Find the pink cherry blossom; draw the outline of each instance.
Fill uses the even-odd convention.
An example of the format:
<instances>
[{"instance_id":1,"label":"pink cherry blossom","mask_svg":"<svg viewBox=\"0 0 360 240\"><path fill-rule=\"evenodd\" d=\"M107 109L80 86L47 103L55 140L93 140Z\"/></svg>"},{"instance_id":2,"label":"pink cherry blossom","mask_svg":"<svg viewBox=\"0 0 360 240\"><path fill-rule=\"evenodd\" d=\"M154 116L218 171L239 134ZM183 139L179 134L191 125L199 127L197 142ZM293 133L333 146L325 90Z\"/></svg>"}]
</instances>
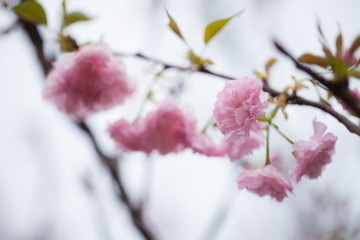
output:
<instances>
[{"instance_id":1,"label":"pink cherry blossom","mask_svg":"<svg viewBox=\"0 0 360 240\"><path fill-rule=\"evenodd\" d=\"M116 142L118 147L123 150L128 152L129 151L141 151L147 153L145 154L150 154L153 150L150 145L146 143L143 139L143 133L145 130L146 126L144 125L144 121L137 121L136 127L125 120L122 119L109 126L108 130L110 134L112 139Z\"/></svg>"},{"instance_id":2,"label":"pink cherry blossom","mask_svg":"<svg viewBox=\"0 0 360 240\"><path fill-rule=\"evenodd\" d=\"M59 110L66 113L74 119L80 121L90 113L108 109L122 103L135 89L135 84L126 74L125 67L122 61L121 57L113 55L110 48L105 44L101 43L99 44L92 44L81 47L77 52L64 57L53 64L53 70L48 74L47 79L43 93L44 98L53 102L57 106Z\"/></svg>"},{"instance_id":3,"label":"pink cherry blossom","mask_svg":"<svg viewBox=\"0 0 360 240\"><path fill-rule=\"evenodd\" d=\"M156 149L160 154L164 155L172 152L175 153L185 149L186 147L190 147L196 133L196 120L192 113L186 109L180 109L176 104L174 98L169 98L159 103L157 110L150 112L143 118L138 119L134 125L129 124L125 120L121 120L110 126L109 129L110 135L117 144L119 148L129 151L143 151L147 154L149 154ZM120 128L125 127L125 129Z\"/></svg>"},{"instance_id":4,"label":"pink cherry blossom","mask_svg":"<svg viewBox=\"0 0 360 240\"><path fill-rule=\"evenodd\" d=\"M231 160L233 161L241 159L244 156L248 154L252 153L253 150L259 147L264 143L265 137L261 130L264 126L264 124L260 122L257 122L256 125L255 131L251 131L248 138L245 138L243 142L237 141L232 141L224 139L223 144L222 144L225 151Z\"/></svg>"},{"instance_id":5,"label":"pink cherry blossom","mask_svg":"<svg viewBox=\"0 0 360 240\"><path fill-rule=\"evenodd\" d=\"M268 106L267 97L268 95L262 89L262 84L261 80L254 76L247 76L237 80L227 80L224 89L218 93L213 114L218 127L225 136L226 140L242 142L249 136L251 131L257 131L257 119L265 114L264 109Z\"/></svg>"},{"instance_id":6,"label":"pink cherry blossom","mask_svg":"<svg viewBox=\"0 0 360 240\"><path fill-rule=\"evenodd\" d=\"M224 156L225 154L224 148L223 145L215 145L209 136L205 134L199 133L193 139L191 145L192 150L196 153L205 154L203 155L210 156Z\"/></svg>"},{"instance_id":7,"label":"pink cherry blossom","mask_svg":"<svg viewBox=\"0 0 360 240\"><path fill-rule=\"evenodd\" d=\"M145 119L146 129L144 136L145 140L162 154L166 154L172 152L178 152L189 146L196 133L196 120L192 112L187 109L180 109L176 104L174 98L169 98L159 104L159 105L157 110L148 114Z\"/></svg>"},{"instance_id":8,"label":"pink cherry blossom","mask_svg":"<svg viewBox=\"0 0 360 240\"><path fill-rule=\"evenodd\" d=\"M356 88L354 89L350 89L349 91L358 103L359 105L360 103L360 92ZM347 106L345 102L338 98L336 98L339 103L341 104L344 109L350 113L353 113L352 109L351 109Z\"/></svg>"},{"instance_id":9,"label":"pink cherry blossom","mask_svg":"<svg viewBox=\"0 0 360 240\"><path fill-rule=\"evenodd\" d=\"M259 132L255 132L251 131L249 137L244 140L243 142L239 142L235 141L236 142L224 140L223 144L225 149L225 151L229 157L231 161L239 160L240 159L244 156L252 153L253 150L260 147L264 142L265 138L264 134L260 131Z\"/></svg>"},{"instance_id":10,"label":"pink cherry blossom","mask_svg":"<svg viewBox=\"0 0 360 240\"><path fill-rule=\"evenodd\" d=\"M324 169L325 165L331 162L331 158L335 151L335 145L337 137L330 133L325 133L327 126L323 123L319 122L314 119L313 122L314 134L309 141L302 140L298 141L293 144L293 155L295 156L297 163L289 172L292 177L292 181L298 183L304 175L311 179L315 179L319 177Z\"/></svg>"},{"instance_id":11,"label":"pink cherry blossom","mask_svg":"<svg viewBox=\"0 0 360 240\"><path fill-rule=\"evenodd\" d=\"M267 165L262 169L251 170L243 167L238 167L244 172L240 176L237 181L239 189L245 188L249 191L259 195L260 196L268 195L274 198L279 202L283 200L287 195L287 191L292 192L292 187L290 181L285 178L275 167L271 165Z\"/></svg>"},{"instance_id":12,"label":"pink cherry blossom","mask_svg":"<svg viewBox=\"0 0 360 240\"><path fill-rule=\"evenodd\" d=\"M356 64L357 60L355 56L354 55L350 56L349 53L349 49L347 49L343 52L342 56L342 60L343 59L347 66L352 66Z\"/></svg>"}]
</instances>

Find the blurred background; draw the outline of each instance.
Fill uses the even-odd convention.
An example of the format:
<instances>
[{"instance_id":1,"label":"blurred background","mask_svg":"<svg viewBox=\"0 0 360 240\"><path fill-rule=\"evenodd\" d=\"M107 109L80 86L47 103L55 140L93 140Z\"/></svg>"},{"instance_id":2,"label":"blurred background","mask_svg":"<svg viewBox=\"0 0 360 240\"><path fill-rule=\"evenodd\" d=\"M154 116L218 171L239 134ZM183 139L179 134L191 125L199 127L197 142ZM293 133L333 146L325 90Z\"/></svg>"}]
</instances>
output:
<instances>
[{"instance_id":1,"label":"blurred background","mask_svg":"<svg viewBox=\"0 0 360 240\"><path fill-rule=\"evenodd\" d=\"M360 138L350 133L336 120L321 112L307 107L289 106L286 110L290 117L286 122L280 114L275 121L292 140L309 139L313 132L311 123L314 118L327 123L328 130L338 136L335 156L319 179L311 181L306 179L294 186L294 193L281 203L267 197L262 198L236 187L236 180L239 174L236 164L225 158L208 158L188 151L163 157L156 154L147 157L141 153L121 154L121 176L133 202L144 202L144 210L147 222L159 239L170 240L295 239L360 239ZM33 48L22 30L18 28L9 34L0 36L0 240L81 239L96 240L143 239L132 223L127 210L117 198L109 174L99 161L89 139L63 114L57 111L56 107L42 99L43 74ZM187 48L167 27L168 21L164 8L166 7L175 19L188 42L198 54L202 51L204 30L207 24L215 20L228 17L240 10L245 9L244 13L229 23L209 44L204 54L216 64L210 68L217 72L239 77L251 74L255 69L262 72L266 61L271 57L278 58L270 79L270 85L279 90L292 83L291 76L304 77L303 73L297 72L289 61L277 53L272 44L272 39L279 39L296 57L305 52L321 54L321 47L318 40L317 22L321 24L325 36L333 49L336 35L341 31L344 37L344 43L347 47L360 32L359 17L360 2L356 0L241 0L140 0L124 1L67 0L68 11L80 10L95 18L91 22L73 24L67 31L80 43L104 41L115 51L126 53L140 52L173 64L187 66L186 54ZM223 88L224 80L202 74L169 70L156 84L156 98L161 99L170 93L176 93L181 105L192 107L198 119L198 130L202 129L211 115L217 92ZM121 118L134 119L150 83L159 65L131 57L125 58L128 74L138 82L138 90L124 105L105 112L93 114L86 121L94 132L103 150L110 154L120 154L106 132L107 126ZM40 1L47 12L48 27L40 27L48 52L59 52L56 40L62 14L60 0ZM289 144L274 132L271 136L271 155L281 155L284 175L294 162ZM257 167L264 163L265 153L263 147L241 161ZM0 29L5 29L15 21L16 17L6 9L0 7ZM303 93L308 98L317 100L315 92L311 90ZM339 104L332 102L335 109L344 112ZM359 82L352 82L351 87L360 87ZM147 112L155 107L151 104L147 104ZM19 1L7 1L12 6Z\"/></svg>"}]
</instances>

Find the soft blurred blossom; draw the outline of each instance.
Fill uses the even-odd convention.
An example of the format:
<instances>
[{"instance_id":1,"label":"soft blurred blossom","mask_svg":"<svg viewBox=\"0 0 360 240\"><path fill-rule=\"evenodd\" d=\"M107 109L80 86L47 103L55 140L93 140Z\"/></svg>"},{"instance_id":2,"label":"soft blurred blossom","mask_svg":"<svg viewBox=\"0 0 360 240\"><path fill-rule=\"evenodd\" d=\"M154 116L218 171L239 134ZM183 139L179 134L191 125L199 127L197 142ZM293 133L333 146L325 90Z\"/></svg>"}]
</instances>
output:
<instances>
[{"instance_id":1,"label":"soft blurred blossom","mask_svg":"<svg viewBox=\"0 0 360 240\"><path fill-rule=\"evenodd\" d=\"M154 111L150 112L143 118L138 119L133 125L128 123L124 120L120 120L109 127L110 135L117 144L119 148L129 151L143 151L148 154L155 150L156 150L163 155L173 152L174 153L181 151L190 146L192 141L196 135L196 120L192 112L187 109L181 109L177 106L174 98L167 98L158 104L157 109Z\"/></svg>"},{"instance_id":2,"label":"soft blurred blossom","mask_svg":"<svg viewBox=\"0 0 360 240\"><path fill-rule=\"evenodd\" d=\"M48 74L43 93L44 98L55 103L59 110L66 113L74 119L80 121L89 114L97 111L106 110L124 102L124 100L132 94L135 89L135 82L127 76L124 63L122 61L121 57L113 55L111 49L104 43L86 45L80 48L76 53L65 56L53 64L53 70Z\"/></svg>"},{"instance_id":3,"label":"soft blurred blossom","mask_svg":"<svg viewBox=\"0 0 360 240\"><path fill-rule=\"evenodd\" d=\"M193 139L191 145L192 150L196 153L200 153L205 155L208 156L224 156L225 154L224 148L222 144L218 145L215 144L209 136L204 133L199 133Z\"/></svg>"}]
</instances>

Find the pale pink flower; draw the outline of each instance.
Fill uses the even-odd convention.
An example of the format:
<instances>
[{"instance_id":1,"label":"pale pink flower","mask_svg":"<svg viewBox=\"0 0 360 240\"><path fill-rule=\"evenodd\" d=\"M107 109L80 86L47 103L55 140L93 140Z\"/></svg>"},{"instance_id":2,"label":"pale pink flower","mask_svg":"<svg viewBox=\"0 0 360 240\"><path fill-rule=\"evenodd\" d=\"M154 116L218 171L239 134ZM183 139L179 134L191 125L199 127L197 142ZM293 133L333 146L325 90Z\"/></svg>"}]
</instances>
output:
<instances>
[{"instance_id":1,"label":"pale pink flower","mask_svg":"<svg viewBox=\"0 0 360 240\"><path fill-rule=\"evenodd\" d=\"M354 55L350 56L349 53L349 49L347 49L343 52L342 57L343 61L345 62L348 67L355 65L357 61L356 57Z\"/></svg>"},{"instance_id":2,"label":"pale pink flower","mask_svg":"<svg viewBox=\"0 0 360 240\"><path fill-rule=\"evenodd\" d=\"M268 105L267 99L268 95L262 89L263 86L261 80L254 76L247 76L237 80L227 80L224 89L217 94L217 100L215 104L215 108L213 114L218 127L225 136L226 140L242 142L249 136L251 131L257 131L257 119L265 114L264 110Z\"/></svg>"},{"instance_id":3,"label":"pale pink flower","mask_svg":"<svg viewBox=\"0 0 360 240\"><path fill-rule=\"evenodd\" d=\"M254 193L260 196L268 195L274 198L279 202L283 200L287 195L287 191L292 192L292 187L290 181L285 178L275 167L271 165L266 165L263 169L259 169L253 170L242 167L238 167L244 172L240 176L237 181L239 189L245 188L249 191Z\"/></svg>"},{"instance_id":4,"label":"pale pink flower","mask_svg":"<svg viewBox=\"0 0 360 240\"><path fill-rule=\"evenodd\" d=\"M349 89L350 95L351 93L353 97L354 97L358 104L360 104L360 91L359 93L358 89L354 88L355 89ZM344 101L343 102L340 98L336 98L338 102L342 105L343 109L344 109L350 113L353 113L352 109L349 108Z\"/></svg>"},{"instance_id":5,"label":"pale pink flower","mask_svg":"<svg viewBox=\"0 0 360 240\"><path fill-rule=\"evenodd\" d=\"M314 134L309 141L302 140L298 141L293 144L293 155L295 156L297 163L289 172L292 177L292 182L298 183L304 175L311 179L315 179L319 177L324 169L325 165L331 162L331 158L335 151L335 145L337 137L330 133L325 133L327 126L323 123L319 122L314 119L313 122Z\"/></svg>"},{"instance_id":6,"label":"pale pink flower","mask_svg":"<svg viewBox=\"0 0 360 240\"><path fill-rule=\"evenodd\" d=\"M196 153L205 154L203 155L210 156L224 156L225 154L224 148L222 144L218 145L214 144L214 143L209 136L205 134L199 133L193 139L191 145L192 150Z\"/></svg>"},{"instance_id":7,"label":"pale pink flower","mask_svg":"<svg viewBox=\"0 0 360 240\"><path fill-rule=\"evenodd\" d=\"M125 151L141 151L149 155L153 150L151 146L147 144L143 139L143 133L146 127L143 121L138 121L135 127L127 121L122 119L109 126L108 130L112 139L117 143L117 147Z\"/></svg>"},{"instance_id":8,"label":"pale pink flower","mask_svg":"<svg viewBox=\"0 0 360 240\"><path fill-rule=\"evenodd\" d=\"M189 146L196 133L196 120L192 112L186 109L180 109L176 104L174 98L168 98L160 103L157 110L149 113L145 118L146 130L144 134L145 140L162 154L166 154L172 152L178 152Z\"/></svg>"},{"instance_id":9,"label":"pale pink flower","mask_svg":"<svg viewBox=\"0 0 360 240\"><path fill-rule=\"evenodd\" d=\"M57 106L59 110L66 113L76 120L80 121L90 113L108 109L124 102L125 98L131 95L135 88L135 84L126 74L125 67L121 57L113 55L110 48L105 44L102 43L98 44L92 44L81 47L76 53L66 56L54 63L52 71L48 74L47 79L43 93L44 98L53 102Z\"/></svg>"},{"instance_id":10,"label":"pale pink flower","mask_svg":"<svg viewBox=\"0 0 360 240\"><path fill-rule=\"evenodd\" d=\"M226 153L229 157L231 161L239 160L240 159L244 156L252 153L255 149L260 147L264 142L265 138L264 134L260 131L259 132L255 132L251 131L249 137L244 140L243 142L231 141L224 140L223 143L224 148Z\"/></svg>"},{"instance_id":11,"label":"pale pink flower","mask_svg":"<svg viewBox=\"0 0 360 240\"><path fill-rule=\"evenodd\" d=\"M180 109L176 104L174 99L169 98L159 103L157 110L148 113L146 117L138 119L134 125L124 123L125 120L121 120L113 125L109 127L110 134L117 144L120 149L131 151L143 151L149 155L152 151L156 150L161 154L175 153L185 149L186 147L190 147L196 133L196 120L192 113L184 109ZM119 128L126 126L124 130Z\"/></svg>"}]
</instances>

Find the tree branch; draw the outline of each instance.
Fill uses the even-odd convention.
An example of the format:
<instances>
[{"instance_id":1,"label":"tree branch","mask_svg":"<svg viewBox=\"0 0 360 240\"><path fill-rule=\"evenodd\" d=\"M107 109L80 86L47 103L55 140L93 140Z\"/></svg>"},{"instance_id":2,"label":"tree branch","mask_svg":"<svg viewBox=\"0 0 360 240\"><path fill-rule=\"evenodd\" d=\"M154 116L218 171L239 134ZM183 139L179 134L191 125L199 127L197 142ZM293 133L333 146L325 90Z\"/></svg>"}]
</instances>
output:
<instances>
[{"instance_id":1,"label":"tree branch","mask_svg":"<svg viewBox=\"0 0 360 240\"><path fill-rule=\"evenodd\" d=\"M116 184L120 193L119 197L122 202L127 206L130 212L132 220L134 224L146 239L150 240L155 239L154 235L147 227L144 221L143 212L141 206L135 207L130 200L123 183L118 173L119 172L118 159L115 157L111 157L104 154L99 147L95 138L92 132L84 121L76 124L77 126L85 132L89 137L93 145L96 152L110 172L112 177Z\"/></svg>"},{"instance_id":2,"label":"tree branch","mask_svg":"<svg viewBox=\"0 0 360 240\"><path fill-rule=\"evenodd\" d=\"M320 83L324 86L328 88L335 96L339 98L359 117L360 117L360 106L357 102L357 101L349 91L348 86L343 84L339 82L330 81L326 79L319 74L312 70L312 69L301 63L297 60L279 43L275 41L274 40L274 44L277 49L291 60L299 70L301 70L309 75L315 80ZM347 83L349 81L343 81Z\"/></svg>"},{"instance_id":3,"label":"tree branch","mask_svg":"<svg viewBox=\"0 0 360 240\"><path fill-rule=\"evenodd\" d=\"M48 60L45 55L43 48L43 40L36 26L35 25L20 19L19 20L19 24L20 22L21 26L27 35L35 49L37 58L39 62L40 63L44 74L47 75L48 73L52 67L51 63L53 59Z\"/></svg>"},{"instance_id":4,"label":"tree branch","mask_svg":"<svg viewBox=\"0 0 360 240\"><path fill-rule=\"evenodd\" d=\"M360 127L355 124L348 119L348 118L334 110L334 109L324 103L320 102L316 102L308 100L299 96L295 96L279 92L273 89L269 86L267 82L264 82L264 91L268 92L271 96L275 97L281 94L283 94L286 96L288 103L292 104L301 105L311 106L315 108L319 109L329 114L339 121L341 123L351 132L359 136L360 136Z\"/></svg>"},{"instance_id":5,"label":"tree branch","mask_svg":"<svg viewBox=\"0 0 360 240\"><path fill-rule=\"evenodd\" d=\"M267 81L263 81L263 90L269 93L272 97L276 97L283 93L286 97L289 104L298 105L304 105L313 107L321 110L331 115L346 127L350 132L360 136L360 127L353 123L348 118L334 110L334 109L324 103L311 101L296 95L291 95L284 93L278 91L270 87ZM147 61L152 61L163 65L165 69L171 69L169 68L177 69L181 71L189 71L198 72L214 76L225 79L231 80L236 79L235 77L214 72L204 67L200 68L186 67L170 64L163 61L152 58L140 53L132 54L126 53L116 53L117 55L131 57L137 57L143 59ZM326 83L328 86L327 80L315 73L310 69L303 65L299 63L302 69L306 70L306 72L312 76L315 76L320 83ZM290 57L293 61L297 62L291 55ZM355 99L354 101L351 103L355 103ZM359 108L359 106L356 107Z\"/></svg>"},{"instance_id":6,"label":"tree branch","mask_svg":"<svg viewBox=\"0 0 360 240\"><path fill-rule=\"evenodd\" d=\"M120 179L119 172L118 159L114 157L107 156L100 148L92 132L86 123L82 122L78 123L74 122L90 139L98 156L109 171L118 189L118 196L128 209L130 213L132 221L137 229L138 229L144 238L148 240L152 240L156 239L153 232L150 229L145 223L142 208L141 206L134 206L131 202L121 178ZM47 59L44 53L43 44L43 40L36 26L23 20L19 20L23 29L27 35L36 51L37 58L42 68L44 74L47 75L51 69L51 60Z\"/></svg>"}]
</instances>

